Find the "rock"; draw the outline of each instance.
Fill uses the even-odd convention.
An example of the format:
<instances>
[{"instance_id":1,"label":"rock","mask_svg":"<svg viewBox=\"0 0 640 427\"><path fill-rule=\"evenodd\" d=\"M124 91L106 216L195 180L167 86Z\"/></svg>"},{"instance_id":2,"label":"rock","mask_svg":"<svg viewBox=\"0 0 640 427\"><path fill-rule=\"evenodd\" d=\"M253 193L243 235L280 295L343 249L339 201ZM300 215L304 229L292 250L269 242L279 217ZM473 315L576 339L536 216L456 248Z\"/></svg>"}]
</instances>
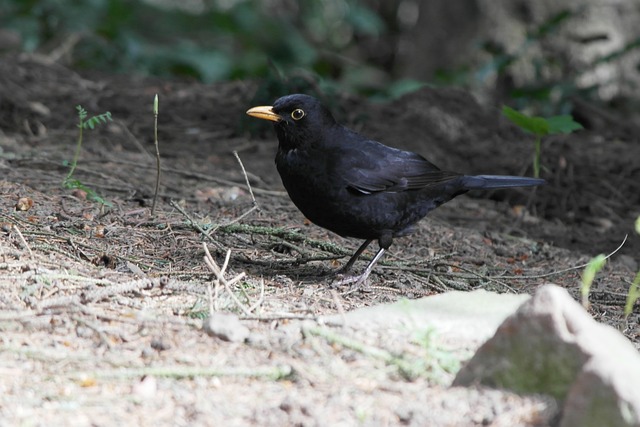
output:
<instances>
[{"instance_id":1,"label":"rock","mask_svg":"<svg viewBox=\"0 0 640 427\"><path fill-rule=\"evenodd\" d=\"M433 329L438 334L438 343L449 350L475 351L479 346L493 335L498 327L509 315L513 314L522 303L530 298L528 295L499 294L482 290L469 292L454 291L413 300L402 300L394 303L362 308L341 315L321 316L319 322L331 325L343 325L362 330L381 330L392 329L406 331L423 331L428 328Z\"/></svg>"},{"instance_id":2,"label":"rock","mask_svg":"<svg viewBox=\"0 0 640 427\"><path fill-rule=\"evenodd\" d=\"M624 353L617 354L617 347L611 347L612 353L607 358L601 357L595 357L589 361L569 392L564 407L564 415L558 427L586 426L640 426L640 378L638 374L640 360L625 359Z\"/></svg>"},{"instance_id":3,"label":"rock","mask_svg":"<svg viewBox=\"0 0 640 427\"><path fill-rule=\"evenodd\" d=\"M560 422L560 427L579 426L640 426L640 356L633 345L614 328L597 323L565 290L554 285L546 285L538 290L533 298L525 303L499 327L495 335L480 348L467 364L458 373L453 384L458 385L480 384L512 390L521 393L541 393L550 395L564 402L563 417Z\"/></svg>"},{"instance_id":4,"label":"rock","mask_svg":"<svg viewBox=\"0 0 640 427\"><path fill-rule=\"evenodd\" d=\"M203 328L208 335L216 337L226 341L235 342L242 342L250 335L250 330L244 325L240 321L236 315L225 313L214 313L203 323Z\"/></svg>"}]
</instances>

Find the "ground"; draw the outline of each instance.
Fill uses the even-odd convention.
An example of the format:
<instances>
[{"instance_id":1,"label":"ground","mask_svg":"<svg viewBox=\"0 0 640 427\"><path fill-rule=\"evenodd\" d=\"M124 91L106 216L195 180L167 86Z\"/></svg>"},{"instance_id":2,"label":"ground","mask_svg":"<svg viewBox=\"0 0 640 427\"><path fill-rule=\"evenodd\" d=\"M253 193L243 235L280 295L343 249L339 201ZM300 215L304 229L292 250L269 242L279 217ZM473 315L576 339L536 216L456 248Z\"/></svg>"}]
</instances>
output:
<instances>
[{"instance_id":1,"label":"ground","mask_svg":"<svg viewBox=\"0 0 640 427\"><path fill-rule=\"evenodd\" d=\"M627 128L618 131L595 109L590 128L575 135L545 141L543 160L546 187L460 196L422 221L414 235L398 239L370 279L368 292L330 287L330 274L361 242L342 238L308 223L286 196L273 163L277 143L270 127L251 122L243 113L252 105L259 82L237 82L214 85L86 72L80 74L37 57L5 57L0 63L0 344L0 415L11 424L143 424L311 425L392 424L487 425L545 425L541 401L487 390L445 389L453 374L406 376L395 367L338 342L288 328L291 322L383 303L441 293L453 289L529 293L548 281L561 285L579 300L581 266L597 253L611 253L630 235L597 278L590 295L590 312L598 320L616 327L638 346L640 342L639 305L626 321L622 312L629 285L638 269L639 240L632 226L640 211L640 144ZM499 110L480 106L463 91L426 89L381 105L352 97L334 100L338 119L373 138L391 145L420 152L440 167L470 173L530 175L532 140L499 118ZM114 121L85 133L75 178L102 197L109 206L94 201L86 191L62 187L78 138L76 110L79 103L92 115L110 111ZM211 304L217 311L238 313L251 332L246 343L231 343L207 335L200 326ZM156 174L152 105L156 92L160 98L158 133L162 170L158 205L151 215ZM228 282L242 274L232 286L237 303L204 261L206 244L216 264L227 266L224 276ZM437 418L438 409L455 407L458 419L424 418L424 407ZM387 346L371 337L353 337L378 348Z\"/></svg>"}]
</instances>

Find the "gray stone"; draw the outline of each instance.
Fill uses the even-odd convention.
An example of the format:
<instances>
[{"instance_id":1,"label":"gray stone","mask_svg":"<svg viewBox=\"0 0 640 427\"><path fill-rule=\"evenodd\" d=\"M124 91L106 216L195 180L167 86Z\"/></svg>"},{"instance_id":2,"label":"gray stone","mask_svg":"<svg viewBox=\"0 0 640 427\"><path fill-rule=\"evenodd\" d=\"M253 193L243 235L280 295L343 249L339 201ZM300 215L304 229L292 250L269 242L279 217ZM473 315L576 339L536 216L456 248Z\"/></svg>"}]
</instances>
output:
<instances>
[{"instance_id":1,"label":"gray stone","mask_svg":"<svg viewBox=\"0 0 640 427\"><path fill-rule=\"evenodd\" d=\"M525 301L530 298L528 295L498 294L481 290L470 292L455 291L414 300L402 300L395 303L363 308L340 315L323 316L318 321L332 325L344 325L363 330L400 329L404 331L432 329L437 333L439 345L451 350L461 350L474 351L484 342L494 334L498 326Z\"/></svg>"},{"instance_id":2,"label":"gray stone","mask_svg":"<svg viewBox=\"0 0 640 427\"><path fill-rule=\"evenodd\" d=\"M560 426L640 426L640 356L633 345L614 328L597 323L565 290L554 285L546 285L538 290L532 299L525 303L499 327L495 335L481 347L463 369L457 374L454 385L480 384L512 390L521 393L539 393L548 394L564 402L563 415Z\"/></svg>"},{"instance_id":3,"label":"gray stone","mask_svg":"<svg viewBox=\"0 0 640 427\"><path fill-rule=\"evenodd\" d=\"M245 325L244 326L236 315L225 313L212 313L211 316L204 321L203 328L208 335L216 337L226 341L235 342L242 342L250 335L250 330Z\"/></svg>"}]
</instances>

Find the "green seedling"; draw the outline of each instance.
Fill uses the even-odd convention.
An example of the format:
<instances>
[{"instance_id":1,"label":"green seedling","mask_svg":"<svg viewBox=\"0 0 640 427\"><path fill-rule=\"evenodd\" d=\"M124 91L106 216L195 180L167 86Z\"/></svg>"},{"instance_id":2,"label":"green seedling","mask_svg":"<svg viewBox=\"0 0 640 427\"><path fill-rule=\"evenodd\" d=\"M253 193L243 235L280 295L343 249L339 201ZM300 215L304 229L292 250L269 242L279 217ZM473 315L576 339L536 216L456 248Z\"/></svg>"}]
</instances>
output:
<instances>
[{"instance_id":1,"label":"green seedling","mask_svg":"<svg viewBox=\"0 0 640 427\"><path fill-rule=\"evenodd\" d=\"M576 130L583 129L582 125L574 120L571 115L562 115L546 118L526 115L515 110L507 106L503 106L502 111L503 115L524 131L535 135L535 152L533 162L534 177L538 178L540 175L541 143L543 137L556 134L569 134Z\"/></svg>"},{"instance_id":2,"label":"green seedling","mask_svg":"<svg viewBox=\"0 0 640 427\"><path fill-rule=\"evenodd\" d=\"M76 148L70 167L69 171L63 182L63 187L70 189L79 189L86 192L89 199L108 206L112 205L110 203L101 197L93 190L87 187L78 180L72 178L74 172L77 166L83 139L83 131L86 129L92 129L101 124L106 124L107 122L112 120L110 111L87 119L88 113L82 106L78 105L76 109L78 113L78 122L77 126L79 130Z\"/></svg>"},{"instance_id":3,"label":"green seedling","mask_svg":"<svg viewBox=\"0 0 640 427\"><path fill-rule=\"evenodd\" d=\"M632 312L635 303L640 297L640 272L638 272L635 278L630 287L627 297L625 305L624 314L626 320Z\"/></svg>"},{"instance_id":4,"label":"green seedling","mask_svg":"<svg viewBox=\"0 0 640 427\"><path fill-rule=\"evenodd\" d=\"M589 302L588 298L591 286L597 274L604 266L606 262L606 257L604 254L600 254L590 260L584 270L582 276L582 283L581 290L582 304L585 309L589 307Z\"/></svg>"},{"instance_id":5,"label":"green seedling","mask_svg":"<svg viewBox=\"0 0 640 427\"><path fill-rule=\"evenodd\" d=\"M638 272L635 277L635 278L630 287L627 297L624 312L625 320L632 313L635 302L640 298L640 272ZM640 234L640 215L635 222L635 229L636 233Z\"/></svg>"}]
</instances>

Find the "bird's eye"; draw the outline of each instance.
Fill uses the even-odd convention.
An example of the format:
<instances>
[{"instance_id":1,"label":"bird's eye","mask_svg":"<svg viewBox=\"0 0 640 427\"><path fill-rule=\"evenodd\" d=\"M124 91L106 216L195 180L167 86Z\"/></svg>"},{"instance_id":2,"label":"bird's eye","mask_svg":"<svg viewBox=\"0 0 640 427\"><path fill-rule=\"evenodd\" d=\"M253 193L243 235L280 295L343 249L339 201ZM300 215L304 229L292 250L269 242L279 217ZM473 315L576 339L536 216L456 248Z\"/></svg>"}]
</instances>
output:
<instances>
[{"instance_id":1,"label":"bird's eye","mask_svg":"<svg viewBox=\"0 0 640 427\"><path fill-rule=\"evenodd\" d=\"M291 116L294 120L298 120L302 119L305 115L305 112L301 109L294 109L296 110L292 111Z\"/></svg>"}]
</instances>

